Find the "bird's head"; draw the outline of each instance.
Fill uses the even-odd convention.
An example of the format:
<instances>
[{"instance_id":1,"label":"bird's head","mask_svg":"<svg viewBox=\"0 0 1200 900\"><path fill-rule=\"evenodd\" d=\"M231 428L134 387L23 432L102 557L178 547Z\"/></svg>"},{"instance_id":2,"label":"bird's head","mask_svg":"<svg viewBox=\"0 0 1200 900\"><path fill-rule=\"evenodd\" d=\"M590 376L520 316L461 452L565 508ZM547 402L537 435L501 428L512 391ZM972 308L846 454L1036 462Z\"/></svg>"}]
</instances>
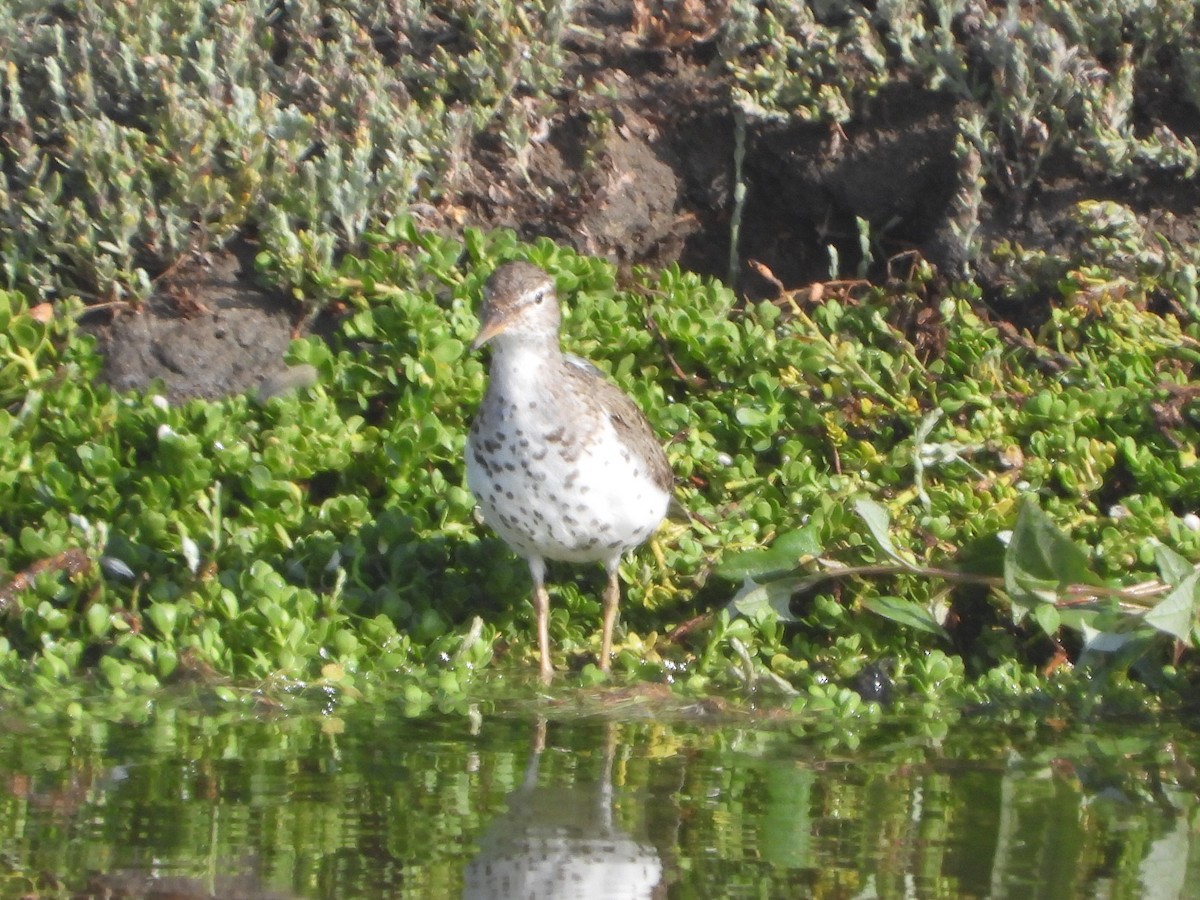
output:
<instances>
[{"instance_id":1,"label":"bird's head","mask_svg":"<svg viewBox=\"0 0 1200 900\"><path fill-rule=\"evenodd\" d=\"M517 261L503 264L494 271L485 284L483 302L480 314L481 326L471 348L476 350L499 335L508 335L518 339L556 340L561 319L561 315L552 278L538 267L526 262Z\"/></svg>"}]
</instances>

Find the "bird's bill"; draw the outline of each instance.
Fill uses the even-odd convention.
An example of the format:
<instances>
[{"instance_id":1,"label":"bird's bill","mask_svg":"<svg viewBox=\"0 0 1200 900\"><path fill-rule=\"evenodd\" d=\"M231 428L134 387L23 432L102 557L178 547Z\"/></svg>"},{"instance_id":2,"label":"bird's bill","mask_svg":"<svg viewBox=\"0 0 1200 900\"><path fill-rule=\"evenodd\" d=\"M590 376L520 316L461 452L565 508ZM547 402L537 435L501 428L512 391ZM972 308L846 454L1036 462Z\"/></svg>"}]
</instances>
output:
<instances>
[{"instance_id":1,"label":"bird's bill","mask_svg":"<svg viewBox=\"0 0 1200 900\"><path fill-rule=\"evenodd\" d=\"M494 319L483 323L471 346L471 351L476 351L498 334L507 329L508 322L503 319Z\"/></svg>"}]
</instances>

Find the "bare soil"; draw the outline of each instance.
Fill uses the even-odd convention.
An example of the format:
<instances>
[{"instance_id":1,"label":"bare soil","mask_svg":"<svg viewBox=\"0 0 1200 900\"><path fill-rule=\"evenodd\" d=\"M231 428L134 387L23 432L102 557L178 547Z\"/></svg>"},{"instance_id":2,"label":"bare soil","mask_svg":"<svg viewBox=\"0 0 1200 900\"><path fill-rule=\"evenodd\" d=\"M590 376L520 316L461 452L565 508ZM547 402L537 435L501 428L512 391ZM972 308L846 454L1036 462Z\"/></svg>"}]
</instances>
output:
<instances>
[{"instance_id":1,"label":"bare soil","mask_svg":"<svg viewBox=\"0 0 1200 900\"><path fill-rule=\"evenodd\" d=\"M266 380L279 377L286 368L283 357L293 333L296 306L280 294L262 289L255 281L247 247L240 244L240 253L228 252L190 263L162 280L160 292L141 310L117 314L110 323L89 325L98 335L105 358L104 379L117 390L146 389L157 382L172 403L191 398L211 399L258 389Z\"/></svg>"},{"instance_id":2,"label":"bare soil","mask_svg":"<svg viewBox=\"0 0 1200 900\"><path fill-rule=\"evenodd\" d=\"M510 227L526 240L544 236L622 265L679 266L725 280L749 298L828 280L832 245L844 271L853 271L861 258L858 219L866 220L876 244L870 277L876 281L903 274L913 259L922 258L950 277L970 261L996 316L1023 325L1044 315L1036 307L1006 308L999 299L1005 275L981 259L967 260L954 232L959 164L954 155L955 119L969 111L959 99L912 84L895 84L859 107L851 121L840 128L800 121L746 123L742 179L747 188L736 255L731 256L734 197L735 115L729 86L715 62L715 48L702 34L674 41L668 32L658 46L636 35L632 4L596 0L578 13L582 28L569 30L567 86L551 114L529 123L539 138L518 158L493 131L477 137L467 167L453 175L432 207L430 222L437 228ZM300 321L294 304L257 286L247 263L232 254L191 266L163 282L163 291L147 309L99 328L108 356L108 379L120 389L140 387L160 378L172 399L247 391L283 368L279 357ZM1067 158L1050 160L1041 182L1017 203L985 193L978 217L985 249L1000 240L1069 254L1072 231L1066 215L1080 199L1117 199L1151 224L1164 219L1180 240L1195 240L1200 187L1179 177L1128 184L1104 180ZM1177 108L1147 86L1139 113L1149 122ZM1171 120L1172 127L1200 141L1200 123Z\"/></svg>"}]
</instances>

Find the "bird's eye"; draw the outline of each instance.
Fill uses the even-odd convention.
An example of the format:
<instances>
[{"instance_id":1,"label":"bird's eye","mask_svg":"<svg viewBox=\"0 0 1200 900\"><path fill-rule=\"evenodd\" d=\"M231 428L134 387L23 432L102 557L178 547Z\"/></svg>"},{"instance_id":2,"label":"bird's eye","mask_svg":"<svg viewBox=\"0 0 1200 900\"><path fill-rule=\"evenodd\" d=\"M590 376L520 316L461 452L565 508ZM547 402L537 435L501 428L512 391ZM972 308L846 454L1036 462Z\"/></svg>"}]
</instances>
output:
<instances>
[{"instance_id":1,"label":"bird's eye","mask_svg":"<svg viewBox=\"0 0 1200 900\"><path fill-rule=\"evenodd\" d=\"M535 295L535 302L540 304L545 300L548 292L547 287L543 287L538 289Z\"/></svg>"}]
</instances>

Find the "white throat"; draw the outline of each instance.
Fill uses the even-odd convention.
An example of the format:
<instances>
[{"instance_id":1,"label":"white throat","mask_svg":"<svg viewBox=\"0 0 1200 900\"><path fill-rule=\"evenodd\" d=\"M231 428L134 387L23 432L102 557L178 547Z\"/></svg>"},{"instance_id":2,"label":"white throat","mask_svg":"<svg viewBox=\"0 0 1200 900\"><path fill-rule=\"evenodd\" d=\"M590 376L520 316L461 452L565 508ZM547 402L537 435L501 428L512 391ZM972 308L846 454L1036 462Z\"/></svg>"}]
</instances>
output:
<instances>
[{"instance_id":1,"label":"white throat","mask_svg":"<svg viewBox=\"0 0 1200 900\"><path fill-rule=\"evenodd\" d=\"M554 369L562 362L562 355L555 343L548 353L545 345L538 345L527 340L505 340L506 335L498 335L493 341L492 356L489 368L489 379L494 388L510 396L536 396L539 392L538 387L545 384L554 377Z\"/></svg>"}]
</instances>

